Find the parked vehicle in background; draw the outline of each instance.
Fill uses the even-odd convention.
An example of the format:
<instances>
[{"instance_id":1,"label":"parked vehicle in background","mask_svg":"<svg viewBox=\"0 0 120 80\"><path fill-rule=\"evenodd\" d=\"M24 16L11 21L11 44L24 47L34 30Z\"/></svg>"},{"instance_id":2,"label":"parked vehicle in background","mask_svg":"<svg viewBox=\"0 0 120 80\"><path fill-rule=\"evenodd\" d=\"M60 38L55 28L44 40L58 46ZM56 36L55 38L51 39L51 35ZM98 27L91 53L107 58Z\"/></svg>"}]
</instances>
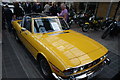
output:
<instances>
[{"instance_id":1,"label":"parked vehicle in background","mask_svg":"<svg viewBox=\"0 0 120 80\"><path fill-rule=\"evenodd\" d=\"M103 39L107 37L109 35L118 35L116 34L120 33L120 29L119 22L118 23L115 19L117 12L120 7L119 8L120 4L120 0L119 2L116 9L114 16L111 23L111 20L109 25L108 23L108 27L105 31L101 37Z\"/></svg>"},{"instance_id":2,"label":"parked vehicle in background","mask_svg":"<svg viewBox=\"0 0 120 80\"><path fill-rule=\"evenodd\" d=\"M13 11L14 7L14 3L6 2L2 2L2 6L6 6L7 5L10 9L12 12L13 13L14 13L14 9ZM20 8L22 8L23 9L21 5L22 4L19 4Z\"/></svg>"},{"instance_id":3,"label":"parked vehicle in background","mask_svg":"<svg viewBox=\"0 0 120 80\"><path fill-rule=\"evenodd\" d=\"M89 18L91 15L87 13L81 12L79 13L78 22L80 27L83 27L85 23L86 22L90 19Z\"/></svg>"},{"instance_id":4,"label":"parked vehicle in background","mask_svg":"<svg viewBox=\"0 0 120 80\"><path fill-rule=\"evenodd\" d=\"M96 30L97 30L101 29L102 25L102 22L103 18L101 17L97 17L94 15L93 15L89 17L88 21L86 21L82 27L82 31L85 32L87 32L90 28Z\"/></svg>"},{"instance_id":5,"label":"parked vehicle in background","mask_svg":"<svg viewBox=\"0 0 120 80\"><path fill-rule=\"evenodd\" d=\"M78 23L78 16L76 12L72 9L73 10L70 10L69 14L68 25L70 26L75 23Z\"/></svg>"},{"instance_id":6,"label":"parked vehicle in background","mask_svg":"<svg viewBox=\"0 0 120 80\"><path fill-rule=\"evenodd\" d=\"M87 13L85 13L82 11L78 13L75 13L73 10L69 15L69 23L68 23L70 27L72 24L78 24L79 28L80 27L84 26L85 22L87 22L89 19L90 15Z\"/></svg>"},{"instance_id":7,"label":"parked vehicle in background","mask_svg":"<svg viewBox=\"0 0 120 80\"><path fill-rule=\"evenodd\" d=\"M104 20L106 21L103 21L101 28L103 30L109 26L111 24L113 20L113 19L109 17Z\"/></svg>"},{"instance_id":8,"label":"parked vehicle in background","mask_svg":"<svg viewBox=\"0 0 120 80\"><path fill-rule=\"evenodd\" d=\"M114 20L109 24L109 25L101 37L103 39L104 39L109 35L118 35L116 34L120 33L120 25L118 25L118 22Z\"/></svg>"}]
</instances>

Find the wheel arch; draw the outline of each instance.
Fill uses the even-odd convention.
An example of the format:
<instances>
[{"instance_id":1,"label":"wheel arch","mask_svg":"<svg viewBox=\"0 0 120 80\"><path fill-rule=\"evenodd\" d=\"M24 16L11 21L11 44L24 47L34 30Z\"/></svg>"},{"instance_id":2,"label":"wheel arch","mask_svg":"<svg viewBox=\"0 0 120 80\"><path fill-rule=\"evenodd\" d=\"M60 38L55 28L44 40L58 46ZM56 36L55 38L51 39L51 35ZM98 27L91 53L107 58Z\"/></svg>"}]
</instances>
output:
<instances>
[{"instance_id":1,"label":"wheel arch","mask_svg":"<svg viewBox=\"0 0 120 80\"><path fill-rule=\"evenodd\" d=\"M45 58L48 62L48 58L41 52L37 54L36 60L38 61L40 57L41 58Z\"/></svg>"},{"instance_id":2,"label":"wheel arch","mask_svg":"<svg viewBox=\"0 0 120 80\"><path fill-rule=\"evenodd\" d=\"M46 59L48 63L50 68L51 68L51 70L53 70L52 67L52 65L46 56L41 52L37 54L36 60L37 60L38 62L39 58L43 58Z\"/></svg>"}]
</instances>

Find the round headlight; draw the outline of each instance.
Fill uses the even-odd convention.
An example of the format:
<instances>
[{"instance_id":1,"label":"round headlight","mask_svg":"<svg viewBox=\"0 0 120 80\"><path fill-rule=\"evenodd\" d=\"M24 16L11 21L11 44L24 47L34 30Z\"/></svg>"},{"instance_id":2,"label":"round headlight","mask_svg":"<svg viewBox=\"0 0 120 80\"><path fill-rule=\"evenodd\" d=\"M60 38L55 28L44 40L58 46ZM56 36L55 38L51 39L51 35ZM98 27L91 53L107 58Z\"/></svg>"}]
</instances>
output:
<instances>
[{"instance_id":1,"label":"round headlight","mask_svg":"<svg viewBox=\"0 0 120 80\"><path fill-rule=\"evenodd\" d=\"M107 55L108 54L104 55L104 58L108 57L107 56Z\"/></svg>"},{"instance_id":2,"label":"round headlight","mask_svg":"<svg viewBox=\"0 0 120 80\"><path fill-rule=\"evenodd\" d=\"M74 69L74 73L75 73L79 71L84 70L84 67L82 66Z\"/></svg>"},{"instance_id":3,"label":"round headlight","mask_svg":"<svg viewBox=\"0 0 120 80\"><path fill-rule=\"evenodd\" d=\"M105 58L106 56L107 55L102 56Z\"/></svg>"},{"instance_id":4,"label":"round headlight","mask_svg":"<svg viewBox=\"0 0 120 80\"><path fill-rule=\"evenodd\" d=\"M74 73L78 72L78 69L76 67L73 72Z\"/></svg>"}]
</instances>

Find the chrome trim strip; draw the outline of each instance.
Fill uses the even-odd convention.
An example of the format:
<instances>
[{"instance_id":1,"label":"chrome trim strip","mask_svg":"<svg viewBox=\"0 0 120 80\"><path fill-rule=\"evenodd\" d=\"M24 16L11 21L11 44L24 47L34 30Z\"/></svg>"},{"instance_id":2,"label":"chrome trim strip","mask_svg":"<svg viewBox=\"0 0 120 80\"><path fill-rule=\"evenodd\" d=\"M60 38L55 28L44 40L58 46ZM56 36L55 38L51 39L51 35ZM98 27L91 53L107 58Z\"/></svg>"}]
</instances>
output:
<instances>
[{"instance_id":1,"label":"chrome trim strip","mask_svg":"<svg viewBox=\"0 0 120 80\"><path fill-rule=\"evenodd\" d=\"M61 34L70 33L68 32L62 32L58 33L48 34L49 35L56 35Z\"/></svg>"}]
</instances>

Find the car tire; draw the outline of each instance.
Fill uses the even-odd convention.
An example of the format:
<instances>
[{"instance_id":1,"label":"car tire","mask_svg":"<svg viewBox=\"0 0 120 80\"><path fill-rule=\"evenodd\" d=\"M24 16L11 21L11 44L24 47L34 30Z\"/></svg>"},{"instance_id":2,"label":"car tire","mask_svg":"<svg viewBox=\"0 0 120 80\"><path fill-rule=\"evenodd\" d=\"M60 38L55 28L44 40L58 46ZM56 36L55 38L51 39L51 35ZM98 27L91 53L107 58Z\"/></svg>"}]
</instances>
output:
<instances>
[{"instance_id":1,"label":"car tire","mask_svg":"<svg viewBox=\"0 0 120 80\"><path fill-rule=\"evenodd\" d=\"M109 27L103 34L101 38L104 39L108 36L111 30L110 29Z\"/></svg>"},{"instance_id":2,"label":"car tire","mask_svg":"<svg viewBox=\"0 0 120 80\"><path fill-rule=\"evenodd\" d=\"M113 23L112 22L103 34L101 38L103 39L107 37L107 36L111 34L111 33L114 29L115 28L115 24Z\"/></svg>"},{"instance_id":3,"label":"car tire","mask_svg":"<svg viewBox=\"0 0 120 80\"><path fill-rule=\"evenodd\" d=\"M82 27L82 31L85 32L87 32L89 29L89 25L88 24L84 24Z\"/></svg>"},{"instance_id":4,"label":"car tire","mask_svg":"<svg viewBox=\"0 0 120 80\"><path fill-rule=\"evenodd\" d=\"M55 78L53 77L51 69L48 62L47 61L44 57L40 57L38 60L39 65L41 73L42 73L44 78L48 80L55 80Z\"/></svg>"}]
</instances>

